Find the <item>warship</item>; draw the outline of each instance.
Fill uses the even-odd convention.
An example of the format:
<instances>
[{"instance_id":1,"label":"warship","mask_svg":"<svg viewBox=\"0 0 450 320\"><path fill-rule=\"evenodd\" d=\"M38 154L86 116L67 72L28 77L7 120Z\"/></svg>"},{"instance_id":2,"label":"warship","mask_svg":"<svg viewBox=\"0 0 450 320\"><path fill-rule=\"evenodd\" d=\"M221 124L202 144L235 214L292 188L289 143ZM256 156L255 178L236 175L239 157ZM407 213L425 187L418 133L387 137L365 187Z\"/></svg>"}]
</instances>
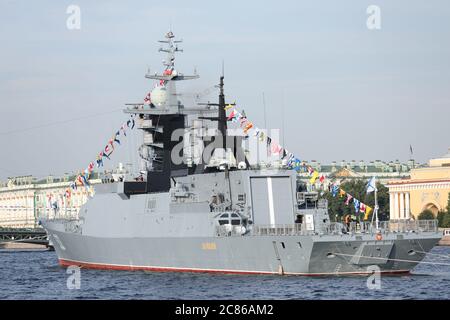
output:
<instances>
[{"instance_id":1,"label":"warship","mask_svg":"<svg viewBox=\"0 0 450 320\"><path fill-rule=\"evenodd\" d=\"M381 273L408 273L419 263L441 238L435 220L425 221L395 220L342 223L330 221L326 200L321 198L318 192L307 192L299 180L297 172L282 163L278 166L251 165L242 144L246 138L245 134L229 134L224 89L224 75L220 76L218 102L199 104L188 107L182 104L176 89L177 81L197 79L198 74L185 75L175 69L175 54L180 50L173 34L168 32L160 50L168 54L163 62L165 70L162 74L146 74L146 78L158 81L150 96L151 104L127 104L123 112L134 115L137 128L142 131L142 144L136 152L140 155L140 180L127 174L115 179L104 179L102 184L95 185L95 195L81 207L77 217L42 218L40 222L47 232L57 254L60 265L102 269L250 274L323 275L371 274L375 265ZM202 146L200 154L188 147L198 143Z\"/></svg>"}]
</instances>

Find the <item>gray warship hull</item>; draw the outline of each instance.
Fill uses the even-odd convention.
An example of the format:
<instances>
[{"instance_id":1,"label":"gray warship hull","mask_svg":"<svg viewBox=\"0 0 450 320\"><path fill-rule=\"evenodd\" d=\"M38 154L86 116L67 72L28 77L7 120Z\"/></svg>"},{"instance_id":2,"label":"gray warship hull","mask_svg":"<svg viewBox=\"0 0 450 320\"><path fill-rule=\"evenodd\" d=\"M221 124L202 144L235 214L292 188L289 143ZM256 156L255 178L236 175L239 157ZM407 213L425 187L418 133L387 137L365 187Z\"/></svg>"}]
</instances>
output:
<instances>
[{"instance_id":1,"label":"gray warship hull","mask_svg":"<svg viewBox=\"0 0 450 320\"><path fill-rule=\"evenodd\" d=\"M61 265L77 265L89 268L136 270L271 274L314 275L349 274L364 274L372 272L369 266L377 265L381 272L402 273L411 271L442 237L432 222L389 221L381 224L382 233L378 234L371 223L352 224L349 228L339 223L329 223L327 208L297 209L295 193L296 175L292 170L263 171L259 170L232 171L227 176L224 172L188 176L176 178L177 184L169 193L156 193L127 196L123 193L124 183L111 183L97 186L96 195L82 207L78 219L42 220L43 224L56 251ZM253 222L245 231L240 227L242 220L233 227L234 212L227 213L219 208L212 209L206 200L213 189L220 193L226 190L225 178L234 186L232 197L238 201L239 195L246 194L245 201L252 204L247 214L240 214ZM295 214L310 215L312 223L294 223ZM187 200L185 187L180 193L180 185L191 187L188 193L198 195ZM278 194L278 200L269 201L274 194Z\"/></svg>"},{"instance_id":2,"label":"gray warship hull","mask_svg":"<svg viewBox=\"0 0 450 320\"><path fill-rule=\"evenodd\" d=\"M435 246L440 237L435 234L425 234L421 237L407 235L387 235L380 241L375 241L375 235L356 236L358 240L348 234L338 238L334 236L255 236L219 238L213 237L171 238L103 238L86 236L55 230L59 227L48 223L46 227L59 258L59 263L64 266L76 265L88 268L120 270L136 270L248 274L323 275L366 274L374 272L367 267L376 265L382 273L408 273L424 258L426 252Z\"/></svg>"}]
</instances>

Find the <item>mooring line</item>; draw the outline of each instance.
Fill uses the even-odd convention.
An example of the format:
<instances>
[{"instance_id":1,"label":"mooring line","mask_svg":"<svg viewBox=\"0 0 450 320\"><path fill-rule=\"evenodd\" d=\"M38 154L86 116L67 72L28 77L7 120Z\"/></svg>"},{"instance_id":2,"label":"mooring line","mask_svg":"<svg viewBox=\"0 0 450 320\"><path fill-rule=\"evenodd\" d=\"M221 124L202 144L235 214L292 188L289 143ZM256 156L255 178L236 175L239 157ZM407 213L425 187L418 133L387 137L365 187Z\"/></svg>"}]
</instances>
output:
<instances>
[{"instance_id":1,"label":"mooring line","mask_svg":"<svg viewBox=\"0 0 450 320\"><path fill-rule=\"evenodd\" d=\"M425 257L423 258L427 258L426 254L430 253L431 252L426 252L422 245L420 241L418 243L421 249L422 249L422 253L425 253ZM439 267L435 265L430 266L436 270L434 271L436 271L440 272Z\"/></svg>"},{"instance_id":2,"label":"mooring line","mask_svg":"<svg viewBox=\"0 0 450 320\"><path fill-rule=\"evenodd\" d=\"M363 258L373 259L384 260L388 260L401 262L420 263L424 264L437 265L450 266L450 263L429 262L423 261L410 260L402 259L387 258L377 257L364 256L360 255L342 254L337 253L333 253L331 254L337 255L354 257Z\"/></svg>"},{"instance_id":3,"label":"mooring line","mask_svg":"<svg viewBox=\"0 0 450 320\"><path fill-rule=\"evenodd\" d=\"M426 255L431 255L435 256L442 257L449 259L450 259L450 255L438 254L422 251L413 250L418 253L428 254Z\"/></svg>"}]
</instances>

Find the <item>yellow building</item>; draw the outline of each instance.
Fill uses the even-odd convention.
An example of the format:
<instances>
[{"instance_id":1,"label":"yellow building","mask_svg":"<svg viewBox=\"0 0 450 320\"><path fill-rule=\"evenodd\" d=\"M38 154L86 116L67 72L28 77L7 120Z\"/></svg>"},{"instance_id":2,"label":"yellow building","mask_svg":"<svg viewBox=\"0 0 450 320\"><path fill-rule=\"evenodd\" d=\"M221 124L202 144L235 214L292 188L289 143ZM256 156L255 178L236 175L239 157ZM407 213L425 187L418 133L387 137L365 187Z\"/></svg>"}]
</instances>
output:
<instances>
[{"instance_id":1,"label":"yellow building","mask_svg":"<svg viewBox=\"0 0 450 320\"><path fill-rule=\"evenodd\" d=\"M405 179L394 181L390 181L388 185L390 196L390 219L408 219L412 217L416 218L423 211L427 209L432 211L435 217L439 211L446 211L450 189L450 147L448 153L439 158L429 160L429 166L425 167L412 169L411 174L409 179Z\"/></svg>"}]
</instances>

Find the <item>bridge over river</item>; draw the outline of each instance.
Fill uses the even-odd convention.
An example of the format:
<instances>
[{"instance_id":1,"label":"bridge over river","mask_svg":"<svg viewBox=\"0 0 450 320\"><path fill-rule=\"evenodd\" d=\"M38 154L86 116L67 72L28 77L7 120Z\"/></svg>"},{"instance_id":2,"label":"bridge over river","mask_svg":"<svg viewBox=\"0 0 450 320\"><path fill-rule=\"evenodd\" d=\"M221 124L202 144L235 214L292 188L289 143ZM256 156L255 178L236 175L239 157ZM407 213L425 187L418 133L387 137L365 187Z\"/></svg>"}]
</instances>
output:
<instances>
[{"instance_id":1,"label":"bridge over river","mask_svg":"<svg viewBox=\"0 0 450 320\"><path fill-rule=\"evenodd\" d=\"M38 227L33 229L27 228L0 228L0 249L40 249L49 248L49 243L46 232L43 228Z\"/></svg>"}]
</instances>

